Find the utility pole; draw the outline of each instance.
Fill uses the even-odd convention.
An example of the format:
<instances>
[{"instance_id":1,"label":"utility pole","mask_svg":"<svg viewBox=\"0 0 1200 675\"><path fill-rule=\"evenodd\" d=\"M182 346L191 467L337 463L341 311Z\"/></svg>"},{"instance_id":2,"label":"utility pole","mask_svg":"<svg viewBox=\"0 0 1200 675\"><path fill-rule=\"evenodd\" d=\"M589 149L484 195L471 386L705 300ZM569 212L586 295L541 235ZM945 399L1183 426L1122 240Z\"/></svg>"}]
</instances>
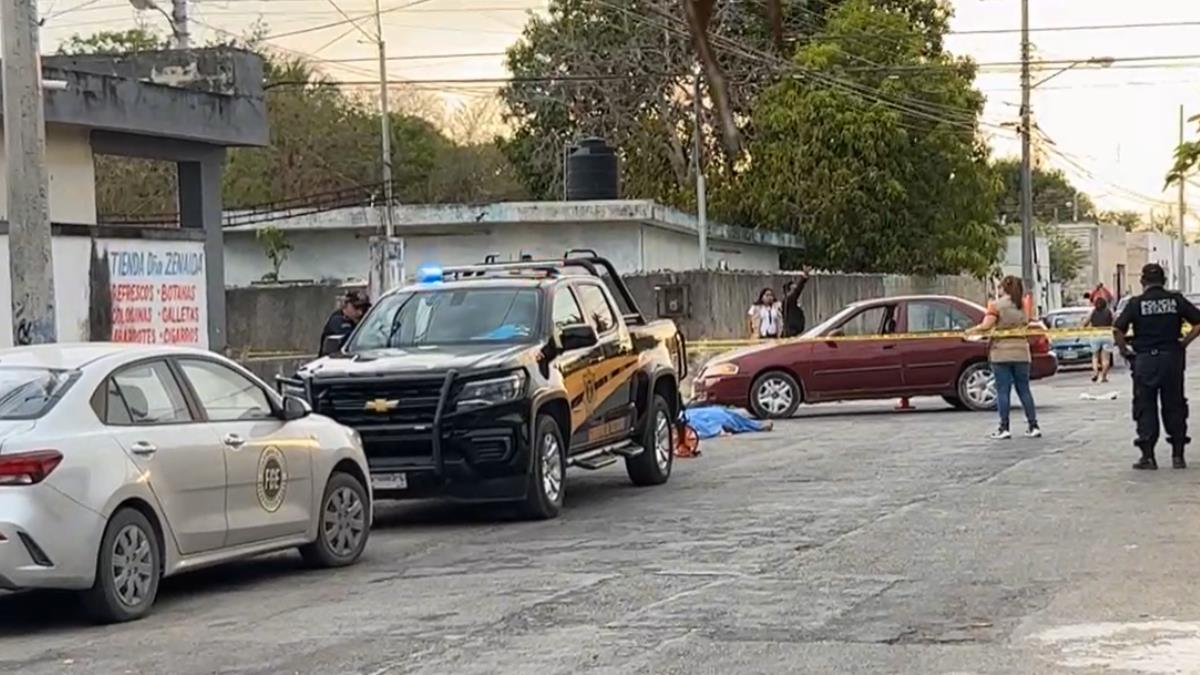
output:
<instances>
[{"instance_id":1,"label":"utility pole","mask_svg":"<svg viewBox=\"0 0 1200 675\"><path fill-rule=\"evenodd\" d=\"M1029 15L1029 0L1021 0L1021 120L1020 124L1021 144L1021 231L1022 251L1021 255L1022 275L1026 291L1037 297L1033 265L1033 250L1036 245L1033 230L1031 149L1031 97Z\"/></svg>"},{"instance_id":2,"label":"utility pole","mask_svg":"<svg viewBox=\"0 0 1200 675\"><path fill-rule=\"evenodd\" d=\"M2 40L4 119L3 123L7 170L7 210L10 268L13 345L22 345L57 342L56 333L51 231L48 198L48 171L46 166L44 112L36 0L0 0L0 28Z\"/></svg>"},{"instance_id":3,"label":"utility pole","mask_svg":"<svg viewBox=\"0 0 1200 675\"><path fill-rule=\"evenodd\" d=\"M385 226L384 251L382 258L381 283L383 290L388 290L393 287L393 277L394 214L390 112L387 68L386 47L382 25L379 0L375 0L375 20L379 65L381 124L381 168L385 205L383 216ZM404 271L400 270L399 275L402 281Z\"/></svg>"},{"instance_id":4,"label":"utility pole","mask_svg":"<svg viewBox=\"0 0 1200 675\"><path fill-rule=\"evenodd\" d=\"M1178 276L1177 291L1186 293L1190 291L1190 276L1187 272L1186 265L1186 233L1185 229L1186 217L1186 181L1181 178L1178 189L1178 210L1179 244L1177 258ZM1185 126L1186 122L1184 105L1179 106L1179 144L1182 145L1185 141Z\"/></svg>"},{"instance_id":5,"label":"utility pole","mask_svg":"<svg viewBox=\"0 0 1200 675\"><path fill-rule=\"evenodd\" d=\"M700 75L698 70L694 82L694 108L695 124L694 147L696 179L699 250L699 270L707 269L708 248L707 231L706 182L704 172L701 103Z\"/></svg>"},{"instance_id":6,"label":"utility pole","mask_svg":"<svg viewBox=\"0 0 1200 675\"><path fill-rule=\"evenodd\" d=\"M188 0L172 0L172 18L171 16L172 27L175 39L175 48L183 50L190 49L190 35L188 9Z\"/></svg>"}]
</instances>

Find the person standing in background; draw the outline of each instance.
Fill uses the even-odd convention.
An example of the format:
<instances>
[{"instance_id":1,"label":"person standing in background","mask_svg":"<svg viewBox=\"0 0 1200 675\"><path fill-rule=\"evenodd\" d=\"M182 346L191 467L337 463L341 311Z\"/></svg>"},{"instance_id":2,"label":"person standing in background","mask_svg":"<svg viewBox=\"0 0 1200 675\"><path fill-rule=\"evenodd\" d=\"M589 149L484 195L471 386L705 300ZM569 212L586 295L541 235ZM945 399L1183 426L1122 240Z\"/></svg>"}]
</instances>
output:
<instances>
[{"instance_id":1,"label":"person standing in background","mask_svg":"<svg viewBox=\"0 0 1200 675\"><path fill-rule=\"evenodd\" d=\"M808 270L803 270L797 281L788 281L783 287L785 298L783 304L783 320L784 328L783 337L797 337L804 333L806 326L806 318L800 303L800 297L809 279Z\"/></svg>"},{"instance_id":2,"label":"person standing in background","mask_svg":"<svg viewBox=\"0 0 1200 675\"><path fill-rule=\"evenodd\" d=\"M749 331L751 339L775 339L781 337L783 329L783 309L781 303L777 301L774 291L769 288L765 288L760 291L758 298L751 306L748 312Z\"/></svg>"},{"instance_id":3,"label":"person standing in background","mask_svg":"<svg viewBox=\"0 0 1200 675\"><path fill-rule=\"evenodd\" d=\"M1111 331L1114 321L1114 316L1105 298L1101 295L1097 295L1094 299L1094 308L1083 324L1083 328L1100 328L1105 329L1105 333L1090 338L1093 355L1093 372L1092 381L1108 382L1108 373L1112 366L1112 352L1114 345L1114 340Z\"/></svg>"}]
</instances>

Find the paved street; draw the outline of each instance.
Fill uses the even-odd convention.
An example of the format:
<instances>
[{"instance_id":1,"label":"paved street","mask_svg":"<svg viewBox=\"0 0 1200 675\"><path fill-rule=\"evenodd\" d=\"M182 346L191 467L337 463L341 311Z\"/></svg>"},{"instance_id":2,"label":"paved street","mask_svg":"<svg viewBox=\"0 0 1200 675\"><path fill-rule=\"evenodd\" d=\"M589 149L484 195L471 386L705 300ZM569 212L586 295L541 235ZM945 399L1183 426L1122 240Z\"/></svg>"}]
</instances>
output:
<instances>
[{"instance_id":1,"label":"paved street","mask_svg":"<svg viewBox=\"0 0 1200 675\"><path fill-rule=\"evenodd\" d=\"M996 443L983 439L994 423L991 415L950 412L937 400L919 400L919 412L894 414L887 403L820 406L768 433L708 442L702 458L679 461L670 485L656 489L630 488L621 467L573 475L563 518L542 524L495 518L491 511L436 504L385 506L362 565L334 572L304 572L296 555L281 555L167 581L155 615L139 623L97 629L81 622L69 597L44 594L0 596L0 671L24 673L583 673L1200 673L1200 448L1193 471L1132 472L1126 374L1107 387L1094 386L1078 374L1035 385L1047 438ZM1120 391L1118 401L1080 401L1081 392ZM1192 399L1200 401L1200 376L1192 375Z\"/></svg>"}]
</instances>

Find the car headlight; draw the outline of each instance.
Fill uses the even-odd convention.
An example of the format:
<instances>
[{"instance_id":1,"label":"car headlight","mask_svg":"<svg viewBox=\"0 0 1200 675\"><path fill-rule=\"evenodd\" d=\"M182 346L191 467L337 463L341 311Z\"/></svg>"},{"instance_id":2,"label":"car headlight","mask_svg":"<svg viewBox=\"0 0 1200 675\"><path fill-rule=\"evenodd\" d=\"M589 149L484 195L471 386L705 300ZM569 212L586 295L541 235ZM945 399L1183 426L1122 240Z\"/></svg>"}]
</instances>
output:
<instances>
[{"instance_id":1,"label":"car headlight","mask_svg":"<svg viewBox=\"0 0 1200 675\"><path fill-rule=\"evenodd\" d=\"M737 375L739 371L738 366L732 363L722 363L709 366L704 369L701 375L701 379L706 379L729 376Z\"/></svg>"},{"instance_id":2,"label":"car headlight","mask_svg":"<svg viewBox=\"0 0 1200 675\"><path fill-rule=\"evenodd\" d=\"M456 410L460 411L496 405L516 400L523 395L525 385L527 377L525 371L518 371L502 377L468 382L464 384L456 399Z\"/></svg>"}]
</instances>

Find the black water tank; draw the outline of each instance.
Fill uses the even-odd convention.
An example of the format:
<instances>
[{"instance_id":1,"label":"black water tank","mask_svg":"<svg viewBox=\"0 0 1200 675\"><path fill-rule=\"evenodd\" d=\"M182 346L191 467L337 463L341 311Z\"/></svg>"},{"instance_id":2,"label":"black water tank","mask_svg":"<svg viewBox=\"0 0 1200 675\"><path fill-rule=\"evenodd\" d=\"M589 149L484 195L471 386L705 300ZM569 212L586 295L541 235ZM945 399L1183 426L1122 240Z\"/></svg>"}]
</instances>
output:
<instances>
[{"instance_id":1,"label":"black water tank","mask_svg":"<svg viewBox=\"0 0 1200 675\"><path fill-rule=\"evenodd\" d=\"M619 163L614 149L608 146L604 140L597 138L586 138L570 148L566 163L566 199L571 200L602 200L619 198Z\"/></svg>"}]
</instances>

